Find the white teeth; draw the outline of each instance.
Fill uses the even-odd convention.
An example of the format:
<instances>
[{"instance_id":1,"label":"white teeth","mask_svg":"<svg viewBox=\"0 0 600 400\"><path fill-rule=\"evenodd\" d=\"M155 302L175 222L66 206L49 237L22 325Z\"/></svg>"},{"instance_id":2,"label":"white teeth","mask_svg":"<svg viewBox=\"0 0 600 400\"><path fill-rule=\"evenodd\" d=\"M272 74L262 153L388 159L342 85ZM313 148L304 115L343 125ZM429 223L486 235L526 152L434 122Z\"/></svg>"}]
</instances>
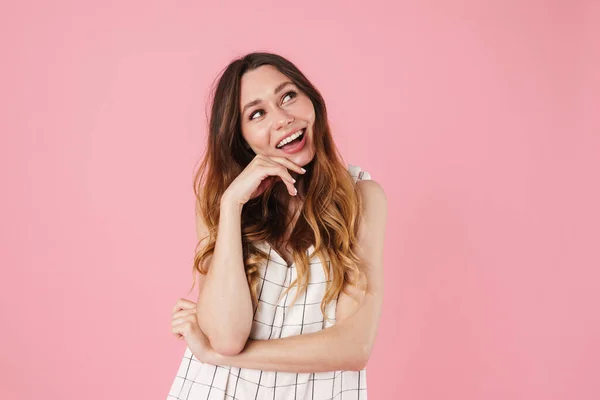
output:
<instances>
[{"instance_id":1,"label":"white teeth","mask_svg":"<svg viewBox=\"0 0 600 400\"><path fill-rule=\"evenodd\" d=\"M300 136L301 136L304 131L304 129L303 129L283 140L275 147L280 148L284 145L292 141Z\"/></svg>"}]
</instances>

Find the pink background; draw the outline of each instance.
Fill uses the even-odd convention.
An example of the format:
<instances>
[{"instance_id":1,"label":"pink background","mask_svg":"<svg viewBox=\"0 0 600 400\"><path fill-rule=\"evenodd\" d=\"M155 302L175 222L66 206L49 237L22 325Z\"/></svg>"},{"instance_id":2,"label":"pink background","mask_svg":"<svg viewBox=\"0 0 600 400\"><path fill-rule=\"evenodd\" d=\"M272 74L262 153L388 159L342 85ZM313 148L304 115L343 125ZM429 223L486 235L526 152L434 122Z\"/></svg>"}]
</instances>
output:
<instances>
[{"instance_id":1,"label":"pink background","mask_svg":"<svg viewBox=\"0 0 600 400\"><path fill-rule=\"evenodd\" d=\"M205 98L212 80L231 58L253 50L272 50L290 58L318 86L327 101L335 136L347 163L360 165L384 186L390 204L385 253L386 298L377 343L368 366L369 399L383 399L600 399L600 256L598 250L600 234L600 124L596 114L600 98L599 2L587 1L370 1L358 7L346 1L262 2L122 1L13 1L1 5L1 200L1 397L8 399L165 399L185 347L170 334L171 309L178 297L190 297L194 232L192 173L203 147Z\"/></svg>"}]
</instances>

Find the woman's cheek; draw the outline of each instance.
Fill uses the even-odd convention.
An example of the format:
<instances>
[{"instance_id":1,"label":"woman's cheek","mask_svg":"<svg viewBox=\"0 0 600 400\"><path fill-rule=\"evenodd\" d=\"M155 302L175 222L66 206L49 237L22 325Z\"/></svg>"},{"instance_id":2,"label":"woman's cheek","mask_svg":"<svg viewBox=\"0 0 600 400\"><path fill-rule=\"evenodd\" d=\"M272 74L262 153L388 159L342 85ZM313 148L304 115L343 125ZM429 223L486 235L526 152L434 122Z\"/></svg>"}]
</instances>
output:
<instances>
[{"instance_id":1,"label":"woman's cheek","mask_svg":"<svg viewBox=\"0 0 600 400\"><path fill-rule=\"evenodd\" d=\"M307 99L307 104L304 105L304 114L306 115L306 119L312 122L315 118L315 111L311 101Z\"/></svg>"}]
</instances>

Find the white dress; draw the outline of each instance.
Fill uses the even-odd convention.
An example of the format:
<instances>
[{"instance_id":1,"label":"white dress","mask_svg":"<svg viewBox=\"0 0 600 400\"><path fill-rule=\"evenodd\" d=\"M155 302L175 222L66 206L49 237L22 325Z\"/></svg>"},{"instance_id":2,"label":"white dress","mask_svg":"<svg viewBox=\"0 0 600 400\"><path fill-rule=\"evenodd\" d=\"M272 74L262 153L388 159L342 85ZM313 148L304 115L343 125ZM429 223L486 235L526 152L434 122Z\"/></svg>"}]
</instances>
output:
<instances>
[{"instance_id":1,"label":"white dress","mask_svg":"<svg viewBox=\"0 0 600 400\"><path fill-rule=\"evenodd\" d=\"M217 366L199 361L187 346L179 368L168 394L167 400L201 400L208 399L259 400L263 399L276 400L299 399L324 400L367 400L366 368L359 371L339 371L307 373L275 372L225 366ZM268 243L259 243L262 249L269 254L269 259L260 267L259 298L260 304L254 315L250 338L258 340L274 339L318 331L335 324L336 299L327 305L326 314L333 322L324 319L320 309L320 305L325 293L327 283L322 264L317 256L310 260L314 247L308 249L310 271L309 284L305 293L299 296L294 305L290 304L296 293L295 287L285 296L280 299L282 292L297 278L295 264L288 267L286 261ZM361 179L370 179L370 175L356 166L349 165L348 169L355 182Z\"/></svg>"}]
</instances>

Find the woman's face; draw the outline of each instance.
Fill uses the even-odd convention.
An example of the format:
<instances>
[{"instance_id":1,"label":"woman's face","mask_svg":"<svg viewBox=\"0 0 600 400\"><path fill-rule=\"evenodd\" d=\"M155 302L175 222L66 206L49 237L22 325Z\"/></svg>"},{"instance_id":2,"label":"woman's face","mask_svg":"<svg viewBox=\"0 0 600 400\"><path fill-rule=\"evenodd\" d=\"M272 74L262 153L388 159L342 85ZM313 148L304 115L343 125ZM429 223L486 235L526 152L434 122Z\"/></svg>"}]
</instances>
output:
<instances>
[{"instance_id":1,"label":"woman's face","mask_svg":"<svg viewBox=\"0 0 600 400\"><path fill-rule=\"evenodd\" d=\"M313 142L313 128L315 117L314 107L310 99L293 84L289 78L270 65L265 65L251 71L246 72L241 79L241 92L240 99L242 136L256 154L285 157L301 166L308 164L314 156L315 152ZM305 131L299 139L282 148L278 144L292 133Z\"/></svg>"}]
</instances>

